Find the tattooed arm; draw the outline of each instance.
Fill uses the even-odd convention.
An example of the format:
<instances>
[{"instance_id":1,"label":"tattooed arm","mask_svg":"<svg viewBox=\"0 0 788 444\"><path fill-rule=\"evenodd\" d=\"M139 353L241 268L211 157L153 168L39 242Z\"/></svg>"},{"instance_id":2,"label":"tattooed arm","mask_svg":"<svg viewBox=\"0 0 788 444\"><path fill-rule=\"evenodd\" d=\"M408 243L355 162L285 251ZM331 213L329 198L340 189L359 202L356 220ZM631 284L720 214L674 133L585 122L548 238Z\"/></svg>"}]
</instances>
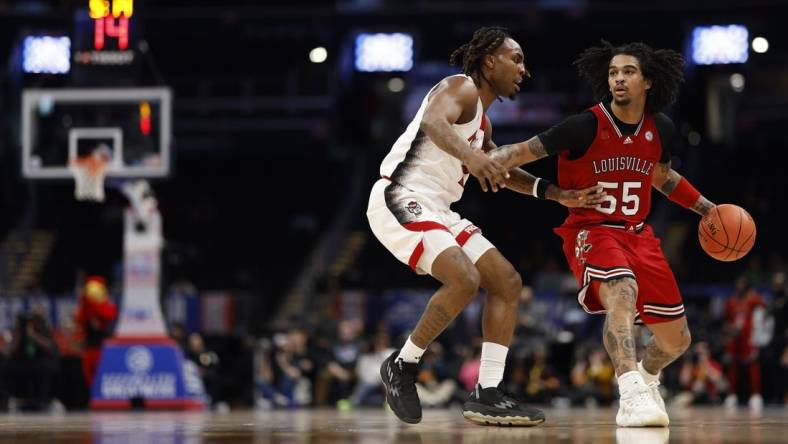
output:
<instances>
[{"instance_id":1,"label":"tattooed arm","mask_svg":"<svg viewBox=\"0 0 788 444\"><path fill-rule=\"evenodd\" d=\"M533 196L533 188L537 178L529 173L519 168L509 168L510 177L506 181L506 187L519 193ZM492 139L492 125L488 117L485 115L486 120L485 125L484 139L482 148L484 152L489 153L499 148Z\"/></svg>"},{"instance_id":2,"label":"tattooed arm","mask_svg":"<svg viewBox=\"0 0 788 444\"><path fill-rule=\"evenodd\" d=\"M569 208L594 208L598 205L601 204L606 193L597 185L588 188L577 190L566 190L551 183L546 188L545 199L554 201ZM519 168L510 169L510 178L506 181L507 188L526 195L533 196L533 188L537 178L529 173Z\"/></svg>"},{"instance_id":3,"label":"tattooed arm","mask_svg":"<svg viewBox=\"0 0 788 444\"><path fill-rule=\"evenodd\" d=\"M522 194L533 196L533 188L537 178L529 173L519 168L509 168L510 177L506 181L506 187ZM492 125L488 117L485 115L486 120L485 125L484 139L482 148L485 152L490 153L499 148L492 139Z\"/></svg>"},{"instance_id":4,"label":"tattooed arm","mask_svg":"<svg viewBox=\"0 0 788 444\"><path fill-rule=\"evenodd\" d=\"M491 157L508 168L512 168L549 156L538 135L524 142L502 146L495 149L490 153Z\"/></svg>"},{"instance_id":5,"label":"tattooed arm","mask_svg":"<svg viewBox=\"0 0 788 444\"><path fill-rule=\"evenodd\" d=\"M435 90L431 93L420 124L420 131L428 137L437 147L458 159L465 165L471 174L478 178L483 191L487 191L488 184L493 191L497 191L499 187L504 187L509 168L505 168L500 164L487 156L480 150L471 148L470 144L465 140L452 128L452 124L466 122L475 117L479 94L472 80L459 77L451 77L442 81Z\"/></svg>"},{"instance_id":6,"label":"tattooed arm","mask_svg":"<svg viewBox=\"0 0 788 444\"><path fill-rule=\"evenodd\" d=\"M681 175L671 168L671 162L669 161L666 163L658 163L653 176L653 187L672 200L678 201L671 195L676 191L683 179L687 186L691 187ZM689 208L693 211L702 216L706 215L710 209L716 205L701 195L692 203L687 203Z\"/></svg>"},{"instance_id":7,"label":"tattooed arm","mask_svg":"<svg viewBox=\"0 0 788 444\"><path fill-rule=\"evenodd\" d=\"M586 189L578 190L565 190L553 184L549 184L546 191L545 199L555 201L569 208L580 207L592 208L601 203L603 198L606 194L602 189L595 186ZM524 170L516 167L509 170L510 176L506 181L506 187L516 192L530 196L534 196L534 186L538 178ZM488 119L486 125L485 136L483 148L484 152L490 152L498 147L492 140L492 125Z\"/></svg>"}]
</instances>

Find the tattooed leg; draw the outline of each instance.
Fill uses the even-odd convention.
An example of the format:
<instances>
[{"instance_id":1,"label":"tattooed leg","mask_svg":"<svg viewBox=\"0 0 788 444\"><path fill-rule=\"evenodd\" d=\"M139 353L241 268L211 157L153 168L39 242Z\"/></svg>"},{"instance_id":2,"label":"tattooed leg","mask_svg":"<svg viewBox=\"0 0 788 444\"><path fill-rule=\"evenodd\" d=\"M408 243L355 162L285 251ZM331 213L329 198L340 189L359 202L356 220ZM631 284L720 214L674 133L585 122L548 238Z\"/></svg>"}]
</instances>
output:
<instances>
[{"instance_id":1,"label":"tattooed leg","mask_svg":"<svg viewBox=\"0 0 788 444\"><path fill-rule=\"evenodd\" d=\"M646 346L643 362L643 366L650 374L656 374L683 354L689 347L691 343L691 337L685 316L674 321L647 325L653 334Z\"/></svg>"},{"instance_id":2,"label":"tattooed leg","mask_svg":"<svg viewBox=\"0 0 788 444\"><path fill-rule=\"evenodd\" d=\"M637 285L634 279L626 278L613 280L600 284L600 298L607 312L603 330L603 342L614 366L617 376L636 369L636 352L633 325L636 307Z\"/></svg>"},{"instance_id":3,"label":"tattooed leg","mask_svg":"<svg viewBox=\"0 0 788 444\"><path fill-rule=\"evenodd\" d=\"M426 348L439 334L445 330L452 321L478 293L480 279L479 272L459 247L451 247L438 255L432 266L432 275L443 284L430 299L425 310L411 335L411 341L420 348Z\"/></svg>"}]
</instances>

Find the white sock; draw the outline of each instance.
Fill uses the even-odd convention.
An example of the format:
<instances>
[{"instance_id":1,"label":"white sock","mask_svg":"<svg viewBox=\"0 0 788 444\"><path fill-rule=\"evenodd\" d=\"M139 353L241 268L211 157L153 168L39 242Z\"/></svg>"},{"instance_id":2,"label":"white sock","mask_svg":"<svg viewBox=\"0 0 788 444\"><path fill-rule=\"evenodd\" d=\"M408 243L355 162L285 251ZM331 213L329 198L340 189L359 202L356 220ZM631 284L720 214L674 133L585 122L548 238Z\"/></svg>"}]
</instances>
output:
<instances>
[{"instance_id":1,"label":"white sock","mask_svg":"<svg viewBox=\"0 0 788 444\"><path fill-rule=\"evenodd\" d=\"M413 343L410 336L409 336L406 342L400 351L397 359L401 359L405 362L412 363L418 363L425 351L425 349L419 347Z\"/></svg>"},{"instance_id":2,"label":"white sock","mask_svg":"<svg viewBox=\"0 0 788 444\"><path fill-rule=\"evenodd\" d=\"M660 371L655 375L648 372L643 366L642 361L639 361L637 365L637 369L642 376L646 384L649 384L653 382L659 382Z\"/></svg>"},{"instance_id":3,"label":"white sock","mask_svg":"<svg viewBox=\"0 0 788 444\"><path fill-rule=\"evenodd\" d=\"M497 387L503 377L508 348L499 344L484 341L482 345L481 362L478 382L484 390L484 388Z\"/></svg>"},{"instance_id":4,"label":"white sock","mask_svg":"<svg viewBox=\"0 0 788 444\"><path fill-rule=\"evenodd\" d=\"M620 391L621 396L625 396L629 393L640 390L645 388L645 382L642 376L639 371L633 370L623 374L618 377L619 393Z\"/></svg>"}]
</instances>

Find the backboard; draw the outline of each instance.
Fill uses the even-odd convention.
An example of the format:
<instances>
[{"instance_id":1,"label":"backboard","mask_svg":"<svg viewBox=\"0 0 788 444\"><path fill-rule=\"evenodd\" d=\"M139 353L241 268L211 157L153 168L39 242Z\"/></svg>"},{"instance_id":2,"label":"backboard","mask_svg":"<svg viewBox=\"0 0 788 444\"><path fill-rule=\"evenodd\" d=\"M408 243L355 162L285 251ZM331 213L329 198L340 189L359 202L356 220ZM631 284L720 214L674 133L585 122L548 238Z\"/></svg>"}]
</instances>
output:
<instances>
[{"instance_id":1,"label":"backboard","mask_svg":"<svg viewBox=\"0 0 788 444\"><path fill-rule=\"evenodd\" d=\"M110 161L107 170L107 177L126 178L162 178L170 174L172 94L168 88L62 88L58 89L27 89L22 94L22 175L28 179L71 178L73 174L69 169L69 163L79 156L85 156L99 149L109 154Z\"/></svg>"}]
</instances>

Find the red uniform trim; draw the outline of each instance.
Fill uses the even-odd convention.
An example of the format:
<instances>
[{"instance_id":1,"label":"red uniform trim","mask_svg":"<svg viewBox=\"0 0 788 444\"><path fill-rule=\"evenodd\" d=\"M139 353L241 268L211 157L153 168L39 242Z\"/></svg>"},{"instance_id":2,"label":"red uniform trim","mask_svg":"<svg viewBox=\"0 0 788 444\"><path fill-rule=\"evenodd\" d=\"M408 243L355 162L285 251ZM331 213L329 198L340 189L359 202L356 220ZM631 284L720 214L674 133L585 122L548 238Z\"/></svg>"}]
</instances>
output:
<instances>
[{"instance_id":1,"label":"red uniform trim","mask_svg":"<svg viewBox=\"0 0 788 444\"><path fill-rule=\"evenodd\" d=\"M179 345L174 340L168 337L160 336L123 336L121 337L115 337L108 339L103 343L106 345L118 345L141 344L170 345L175 346Z\"/></svg>"},{"instance_id":2,"label":"red uniform trim","mask_svg":"<svg viewBox=\"0 0 788 444\"><path fill-rule=\"evenodd\" d=\"M201 400L187 399L145 399L143 403L144 409L167 410L201 410L205 408L205 404ZM92 400L90 404L91 409L112 410L132 409L131 400Z\"/></svg>"},{"instance_id":3,"label":"red uniform trim","mask_svg":"<svg viewBox=\"0 0 788 444\"><path fill-rule=\"evenodd\" d=\"M401 225L409 231L418 231L422 232L439 229L449 232L451 231L445 226L437 222L431 221L425 221L421 222L414 222ZM416 247L410 257L408 264L411 269L415 271L419 260L423 253L424 249L423 240Z\"/></svg>"},{"instance_id":4,"label":"red uniform trim","mask_svg":"<svg viewBox=\"0 0 788 444\"><path fill-rule=\"evenodd\" d=\"M464 246L472 235L482 232L480 231L482 230L474 225L470 225L457 235L455 239L459 246Z\"/></svg>"},{"instance_id":5,"label":"red uniform trim","mask_svg":"<svg viewBox=\"0 0 788 444\"><path fill-rule=\"evenodd\" d=\"M408 223L401 225L405 228L410 231L419 231L421 232L439 229L449 231L447 227L437 222L431 221L424 221L422 222L414 222Z\"/></svg>"},{"instance_id":6,"label":"red uniform trim","mask_svg":"<svg viewBox=\"0 0 788 444\"><path fill-rule=\"evenodd\" d=\"M411 269L415 271L419 260L423 253L424 249L423 241L421 241L416 247L413 252L408 262Z\"/></svg>"}]
</instances>

